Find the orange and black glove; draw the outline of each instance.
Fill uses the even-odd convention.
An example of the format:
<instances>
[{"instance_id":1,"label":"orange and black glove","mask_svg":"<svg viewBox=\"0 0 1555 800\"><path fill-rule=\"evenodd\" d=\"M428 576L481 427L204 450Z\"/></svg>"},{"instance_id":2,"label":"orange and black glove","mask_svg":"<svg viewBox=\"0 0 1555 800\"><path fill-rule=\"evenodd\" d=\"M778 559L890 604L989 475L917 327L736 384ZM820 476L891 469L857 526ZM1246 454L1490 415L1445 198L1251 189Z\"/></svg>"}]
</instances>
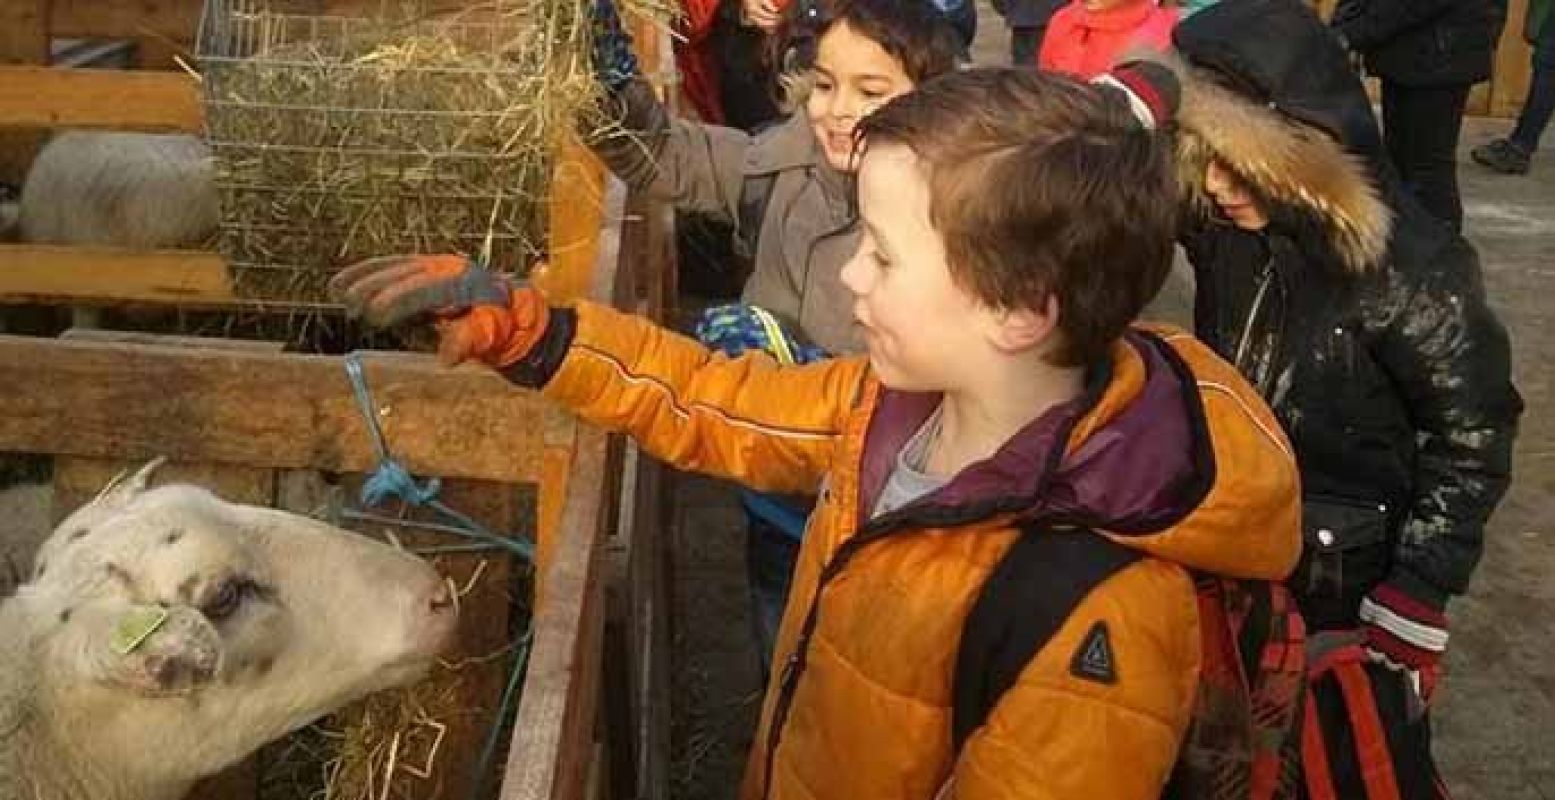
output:
<instances>
[{"instance_id":1,"label":"orange and black glove","mask_svg":"<svg viewBox=\"0 0 1555 800\"><path fill-rule=\"evenodd\" d=\"M551 309L542 294L526 284L489 271L460 255L379 256L342 269L329 283L330 293L345 304L348 315L380 328L425 315L435 320L439 335L438 359L451 365L473 360L502 370L526 358L547 331Z\"/></svg>"}]
</instances>

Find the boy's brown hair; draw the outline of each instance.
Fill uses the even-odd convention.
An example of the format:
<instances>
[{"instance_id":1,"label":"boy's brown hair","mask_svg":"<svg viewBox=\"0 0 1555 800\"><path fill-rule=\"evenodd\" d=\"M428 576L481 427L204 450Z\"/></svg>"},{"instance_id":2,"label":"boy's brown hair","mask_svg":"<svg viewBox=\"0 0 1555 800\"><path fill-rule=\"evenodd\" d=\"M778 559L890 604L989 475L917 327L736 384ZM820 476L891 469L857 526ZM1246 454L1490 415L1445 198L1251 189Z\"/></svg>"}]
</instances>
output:
<instances>
[{"instance_id":1,"label":"boy's brown hair","mask_svg":"<svg viewBox=\"0 0 1555 800\"><path fill-rule=\"evenodd\" d=\"M1049 296L1057 297L1062 340L1050 360L1069 367L1099 360L1161 286L1171 266L1176 228L1175 180L1165 142L1137 122L1121 92L1030 69L973 69L937 78L896 99L859 123L858 134L863 147L892 143L910 147L925 170L931 198L930 219L943 238L952 280L983 302L997 308L1045 309Z\"/></svg>"}]
</instances>

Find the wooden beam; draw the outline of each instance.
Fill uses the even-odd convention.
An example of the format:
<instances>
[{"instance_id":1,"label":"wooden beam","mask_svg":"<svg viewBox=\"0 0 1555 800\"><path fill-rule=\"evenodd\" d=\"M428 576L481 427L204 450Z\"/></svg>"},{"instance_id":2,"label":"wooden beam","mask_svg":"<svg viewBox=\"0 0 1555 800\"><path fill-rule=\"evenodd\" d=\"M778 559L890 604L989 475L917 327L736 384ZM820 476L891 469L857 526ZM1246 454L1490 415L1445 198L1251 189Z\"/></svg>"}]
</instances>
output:
<instances>
[{"instance_id":1,"label":"wooden beam","mask_svg":"<svg viewBox=\"0 0 1555 800\"><path fill-rule=\"evenodd\" d=\"M1493 116L1516 117L1525 101L1531 77L1531 47L1524 37L1524 23L1527 12L1528 0L1509 0L1506 19L1495 55L1488 114Z\"/></svg>"},{"instance_id":2,"label":"wooden beam","mask_svg":"<svg viewBox=\"0 0 1555 800\"><path fill-rule=\"evenodd\" d=\"M340 358L0 336L0 446L0 450L135 459L164 455L174 460L352 472L366 472L377 466L377 454L357 407ZM363 361L391 452L413 473L534 484L539 478L543 447L538 422L551 406L533 393L515 388L494 372L473 367L451 370L438 367L429 356L371 352Z\"/></svg>"},{"instance_id":3,"label":"wooden beam","mask_svg":"<svg viewBox=\"0 0 1555 800\"><path fill-rule=\"evenodd\" d=\"M197 84L191 76L181 72L157 71L59 69L35 66L0 66L0 128L85 128L198 133L203 130L204 119Z\"/></svg>"},{"instance_id":4,"label":"wooden beam","mask_svg":"<svg viewBox=\"0 0 1555 800\"><path fill-rule=\"evenodd\" d=\"M88 328L70 328L60 334L60 338L91 342L148 345L162 345L206 349L238 350L278 354L284 352L285 342L260 340L220 339L192 336L170 335Z\"/></svg>"},{"instance_id":5,"label":"wooden beam","mask_svg":"<svg viewBox=\"0 0 1555 800\"><path fill-rule=\"evenodd\" d=\"M619 231L621 214L624 207L624 192L618 198L606 198L606 181L610 180L602 163L572 136L566 135L553 174L548 205L550 260L544 269L535 270L530 279L556 303L585 298L599 299L593 290L600 266L607 263L612 279L615 267L614 259L601 257L600 242L607 230Z\"/></svg>"},{"instance_id":6,"label":"wooden beam","mask_svg":"<svg viewBox=\"0 0 1555 800\"><path fill-rule=\"evenodd\" d=\"M52 35L65 38L108 39L160 39L179 44L192 43L196 37L203 4L189 0L137 0L130 2L107 0L52 0L49 12L49 24Z\"/></svg>"},{"instance_id":7,"label":"wooden beam","mask_svg":"<svg viewBox=\"0 0 1555 800\"><path fill-rule=\"evenodd\" d=\"M597 572L605 507L611 500L605 481L607 436L596 428L578 426L576 459L567 480L566 502L560 516L554 554L549 565L543 591L536 598L537 609L533 622L534 644L508 756L500 800L573 800L581 795L592 755L599 684L599 660L603 621L603 582Z\"/></svg>"},{"instance_id":8,"label":"wooden beam","mask_svg":"<svg viewBox=\"0 0 1555 800\"><path fill-rule=\"evenodd\" d=\"M42 65L48 63L49 51L47 16L50 0L3 0L0 4L0 65L13 65L17 64ZM34 131L0 131L0 180L18 185L22 182L41 142L41 135ZM5 80L0 77L0 94L6 93L7 87ZM24 88L11 86L12 90Z\"/></svg>"},{"instance_id":9,"label":"wooden beam","mask_svg":"<svg viewBox=\"0 0 1555 800\"><path fill-rule=\"evenodd\" d=\"M535 596L542 596L559 539L564 534L561 527L563 514L570 490L569 481L575 462L579 422L566 411L558 409L547 415L542 426L544 446L541 462L536 514L536 547Z\"/></svg>"},{"instance_id":10,"label":"wooden beam","mask_svg":"<svg viewBox=\"0 0 1555 800\"><path fill-rule=\"evenodd\" d=\"M48 33L46 26L49 0L5 0L0 6L0 64L47 64L49 50Z\"/></svg>"},{"instance_id":11,"label":"wooden beam","mask_svg":"<svg viewBox=\"0 0 1555 800\"><path fill-rule=\"evenodd\" d=\"M204 251L140 250L110 247L15 244L0 246L0 299L17 302L116 304L121 303L164 303L184 306L236 304L237 300L228 268L219 254Z\"/></svg>"}]
</instances>

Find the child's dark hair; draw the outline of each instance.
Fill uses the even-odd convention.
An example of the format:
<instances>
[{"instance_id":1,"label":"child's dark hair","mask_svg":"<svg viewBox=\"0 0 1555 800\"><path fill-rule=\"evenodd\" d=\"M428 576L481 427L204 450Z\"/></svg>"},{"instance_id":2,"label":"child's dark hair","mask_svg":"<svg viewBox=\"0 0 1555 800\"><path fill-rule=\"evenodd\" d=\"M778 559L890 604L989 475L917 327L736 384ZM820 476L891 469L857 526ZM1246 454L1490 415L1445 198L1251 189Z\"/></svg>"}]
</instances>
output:
<instances>
[{"instance_id":1,"label":"child's dark hair","mask_svg":"<svg viewBox=\"0 0 1555 800\"><path fill-rule=\"evenodd\" d=\"M1171 266L1176 226L1175 177L1164 141L1138 124L1121 92L1060 76L1023 69L981 69L954 73L927 82L860 121L858 131L867 157L868 149L896 143L914 152L929 184L931 221L944 240L951 277L979 300L997 308L1045 308L1050 297L1057 297L1063 341L1051 360L1075 367L1100 359L1161 286Z\"/></svg>"},{"instance_id":2,"label":"child's dark hair","mask_svg":"<svg viewBox=\"0 0 1555 800\"><path fill-rule=\"evenodd\" d=\"M796 53L797 67L807 68L813 65L814 51L819 38L837 24L846 22L853 31L876 43L889 55L901 63L904 73L917 84L955 69L964 48L960 37L950 19L930 0L792 0L784 29L777 38Z\"/></svg>"}]
</instances>

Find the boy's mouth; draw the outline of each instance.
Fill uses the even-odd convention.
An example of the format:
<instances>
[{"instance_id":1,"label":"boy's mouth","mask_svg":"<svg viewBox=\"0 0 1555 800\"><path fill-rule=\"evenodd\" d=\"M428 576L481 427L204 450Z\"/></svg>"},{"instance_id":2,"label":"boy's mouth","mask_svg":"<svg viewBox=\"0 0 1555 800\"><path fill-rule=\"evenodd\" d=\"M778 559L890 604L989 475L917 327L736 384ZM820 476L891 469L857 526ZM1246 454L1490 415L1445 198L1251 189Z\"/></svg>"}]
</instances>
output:
<instances>
[{"instance_id":1,"label":"boy's mouth","mask_svg":"<svg viewBox=\"0 0 1555 800\"><path fill-rule=\"evenodd\" d=\"M846 153L851 152L853 143L853 138L851 133L845 133L827 132L827 139L828 148L837 153Z\"/></svg>"}]
</instances>

